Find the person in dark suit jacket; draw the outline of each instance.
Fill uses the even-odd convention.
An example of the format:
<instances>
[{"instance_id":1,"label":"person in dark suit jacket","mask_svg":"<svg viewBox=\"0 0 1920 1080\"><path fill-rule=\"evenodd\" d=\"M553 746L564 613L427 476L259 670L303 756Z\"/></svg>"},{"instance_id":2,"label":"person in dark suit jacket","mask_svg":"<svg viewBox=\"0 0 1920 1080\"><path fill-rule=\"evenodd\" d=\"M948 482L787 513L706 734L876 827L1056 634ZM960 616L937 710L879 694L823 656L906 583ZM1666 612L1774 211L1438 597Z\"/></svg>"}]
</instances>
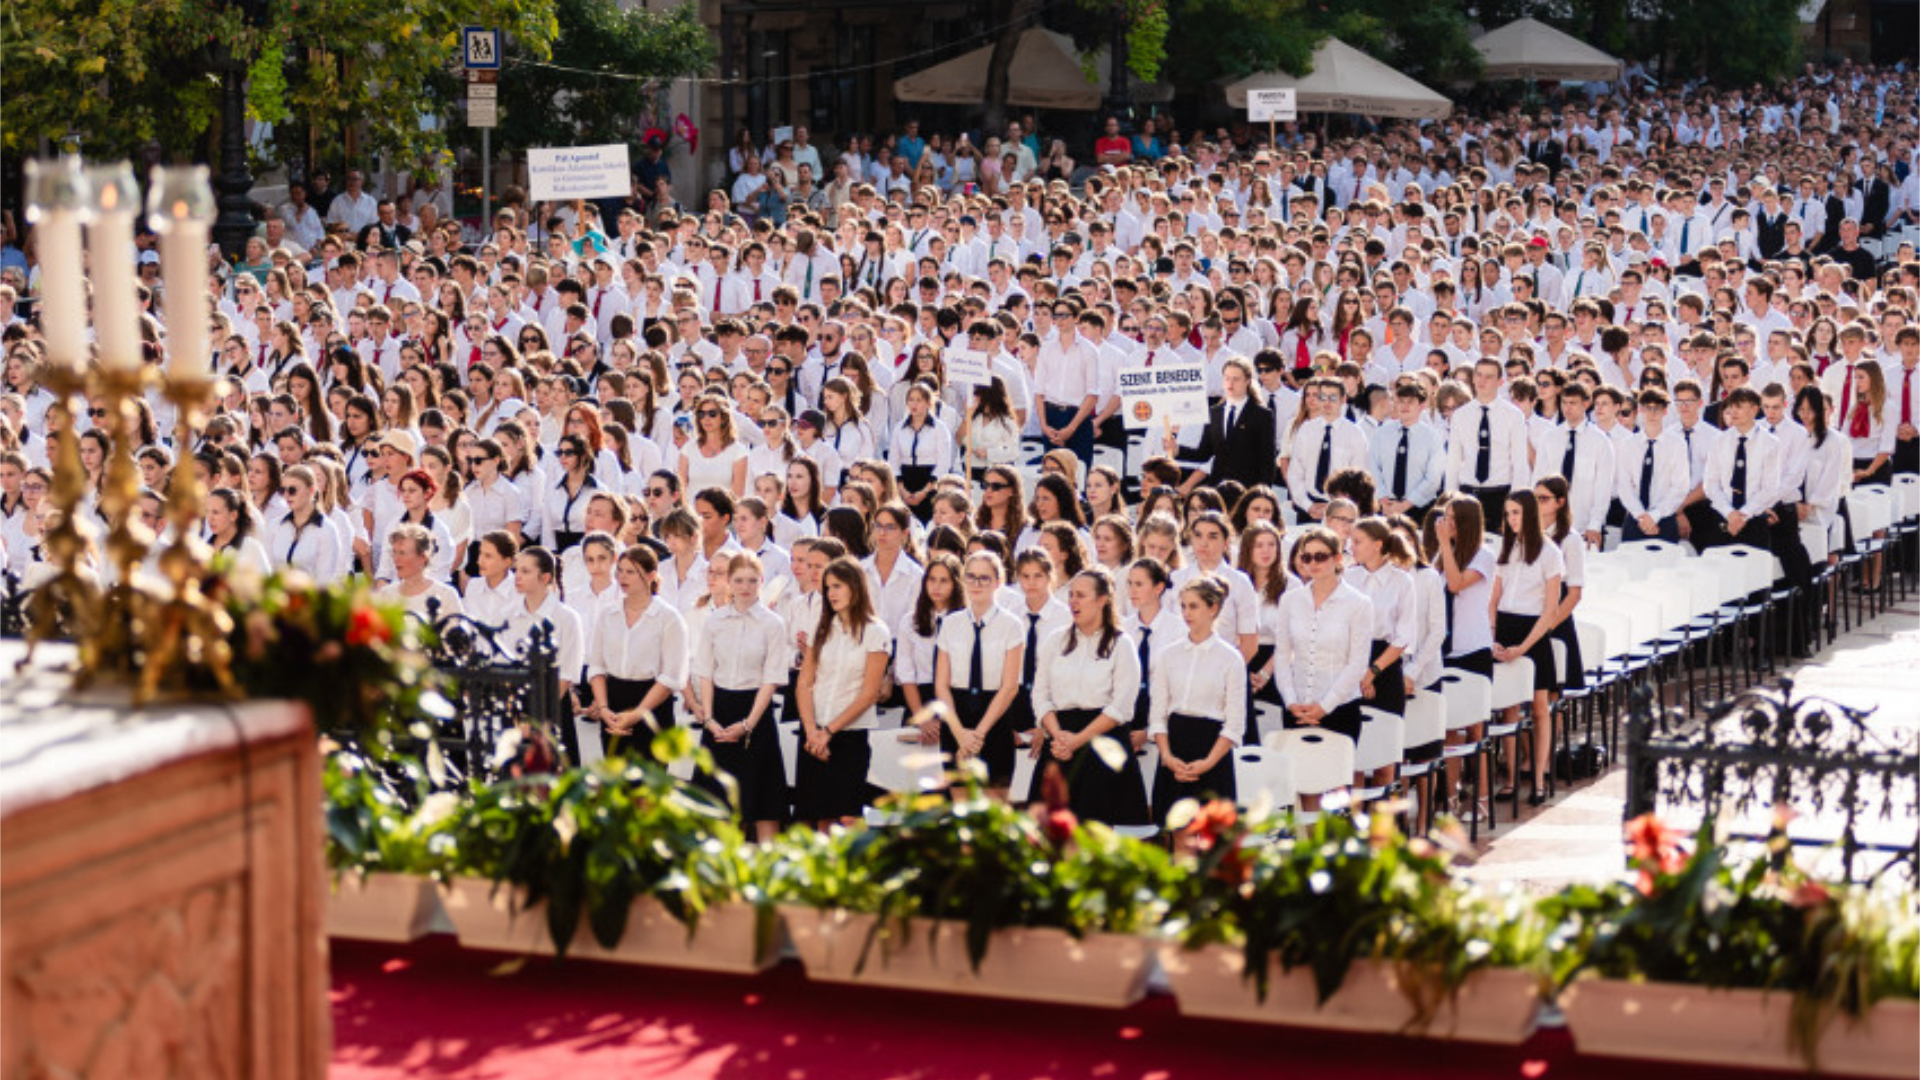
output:
<instances>
[{"instance_id":1,"label":"person in dark suit jacket","mask_svg":"<svg viewBox=\"0 0 1920 1080\"><path fill-rule=\"evenodd\" d=\"M1555 179L1564 166L1564 149L1561 143L1552 137L1550 126L1543 123L1535 124L1533 136L1526 145L1526 155L1530 160L1547 168L1551 178Z\"/></svg>"},{"instance_id":2,"label":"person in dark suit jacket","mask_svg":"<svg viewBox=\"0 0 1920 1080\"><path fill-rule=\"evenodd\" d=\"M1212 461L1204 475L1215 486L1232 479L1247 487L1276 484L1277 470L1276 426L1272 410L1262 401L1255 385L1252 364L1236 355L1225 360L1222 377L1224 397L1210 408L1207 426L1197 448L1178 448L1169 434L1167 452L1183 461ZM1202 474L1196 471L1188 480L1188 486L1198 482Z\"/></svg>"},{"instance_id":3,"label":"person in dark suit jacket","mask_svg":"<svg viewBox=\"0 0 1920 1080\"><path fill-rule=\"evenodd\" d=\"M1894 184L1892 166L1883 165L1863 181L1863 200L1861 216L1861 231L1863 236L1873 238L1884 236L1891 211L1891 195Z\"/></svg>"}]
</instances>

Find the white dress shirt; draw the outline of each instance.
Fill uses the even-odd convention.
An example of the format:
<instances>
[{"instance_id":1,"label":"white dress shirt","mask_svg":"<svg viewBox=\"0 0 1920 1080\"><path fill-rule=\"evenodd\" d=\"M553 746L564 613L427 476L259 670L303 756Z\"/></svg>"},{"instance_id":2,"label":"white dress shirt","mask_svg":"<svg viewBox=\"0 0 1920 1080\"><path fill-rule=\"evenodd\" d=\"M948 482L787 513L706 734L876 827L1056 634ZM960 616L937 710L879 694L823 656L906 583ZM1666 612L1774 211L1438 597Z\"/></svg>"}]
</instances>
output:
<instances>
[{"instance_id":1,"label":"white dress shirt","mask_svg":"<svg viewBox=\"0 0 1920 1080\"><path fill-rule=\"evenodd\" d=\"M484 625L496 627L504 626L511 614L511 606L519 599L513 575L510 571L503 574L498 585L490 585L483 575L475 575L467 581L463 598L464 613L473 620Z\"/></svg>"},{"instance_id":2,"label":"white dress shirt","mask_svg":"<svg viewBox=\"0 0 1920 1080\"><path fill-rule=\"evenodd\" d=\"M1386 562L1372 572L1356 562L1344 571L1342 582L1368 598L1372 605L1371 641L1382 641L1405 652L1413 647L1419 636L1418 603L1413 577L1405 571Z\"/></svg>"},{"instance_id":3,"label":"white dress shirt","mask_svg":"<svg viewBox=\"0 0 1920 1080\"><path fill-rule=\"evenodd\" d=\"M1304 420L1295 433L1290 447L1286 473L1287 488L1292 501L1302 511L1310 510L1316 500L1325 501L1325 493L1316 483L1320 456L1328 440L1329 422L1323 418L1315 417ZM1332 444L1327 478L1345 468L1369 469L1370 449L1367 434L1356 424L1342 417L1331 422Z\"/></svg>"},{"instance_id":4,"label":"white dress shirt","mask_svg":"<svg viewBox=\"0 0 1920 1080\"><path fill-rule=\"evenodd\" d=\"M1548 597L1545 589L1549 579L1564 577L1566 568L1561 549L1551 541L1542 538L1539 556L1531 563L1525 561L1524 545L1516 543L1509 559L1498 564L1496 572L1501 592L1497 610L1502 613L1535 616L1542 614L1550 603L1558 604L1559 596Z\"/></svg>"},{"instance_id":5,"label":"white dress shirt","mask_svg":"<svg viewBox=\"0 0 1920 1080\"><path fill-rule=\"evenodd\" d=\"M814 722L824 729L857 700L864 682L867 657L878 652L884 657L890 650L891 638L886 627L877 620L869 621L857 638L848 629L843 615L835 620L819 650L812 696ZM843 730L870 730L877 726L877 712L871 705Z\"/></svg>"},{"instance_id":6,"label":"white dress shirt","mask_svg":"<svg viewBox=\"0 0 1920 1080\"><path fill-rule=\"evenodd\" d=\"M1295 587L1282 596L1279 627L1273 666L1275 683L1283 700L1291 704L1316 704L1330 713L1360 696L1360 681L1369 663L1373 624L1372 604L1368 597L1344 582L1338 585L1323 604L1316 605L1311 586Z\"/></svg>"},{"instance_id":7,"label":"white dress shirt","mask_svg":"<svg viewBox=\"0 0 1920 1080\"><path fill-rule=\"evenodd\" d=\"M1156 648L1152 661L1151 706L1148 728L1149 736L1166 735L1170 716L1180 714L1221 721L1219 736L1238 746L1245 736L1247 667L1239 651L1216 635L1196 644L1189 633L1182 635L1161 654Z\"/></svg>"},{"instance_id":8,"label":"white dress shirt","mask_svg":"<svg viewBox=\"0 0 1920 1080\"><path fill-rule=\"evenodd\" d=\"M1752 517L1769 511L1787 494L1780 487L1780 442L1756 424L1744 435L1736 428L1726 428L1716 440L1709 459L1703 483L1705 495L1714 510L1724 518L1738 510ZM1737 499L1731 488L1735 462L1744 441L1746 455L1745 495Z\"/></svg>"},{"instance_id":9,"label":"white dress shirt","mask_svg":"<svg viewBox=\"0 0 1920 1080\"><path fill-rule=\"evenodd\" d=\"M1526 417L1512 404L1499 400L1489 405L1475 399L1458 407L1451 416L1446 486L1454 491L1470 487L1511 487L1526 480L1530 468L1527 454L1528 426ZM1477 472L1482 415L1486 416L1490 439L1488 472L1483 477Z\"/></svg>"},{"instance_id":10,"label":"white dress shirt","mask_svg":"<svg viewBox=\"0 0 1920 1080\"><path fill-rule=\"evenodd\" d=\"M1614 491L1629 517L1636 518L1645 513L1657 522L1675 516L1692 488L1687 451L1684 441L1674 428L1668 427L1649 445L1649 438L1643 430L1630 433L1617 456ZM1653 468L1651 480L1644 485L1646 459L1651 448Z\"/></svg>"},{"instance_id":11,"label":"white dress shirt","mask_svg":"<svg viewBox=\"0 0 1920 1080\"><path fill-rule=\"evenodd\" d=\"M691 671L692 677L710 679L717 689L736 691L756 690L765 685L784 686L787 672L784 622L771 609L757 602L744 611L732 603L709 613L694 648Z\"/></svg>"},{"instance_id":12,"label":"white dress shirt","mask_svg":"<svg viewBox=\"0 0 1920 1080\"><path fill-rule=\"evenodd\" d=\"M587 663L588 677L602 676L630 681L656 681L677 693L685 689L689 672L690 647L686 623L678 612L656 598L629 624L624 603L600 610Z\"/></svg>"},{"instance_id":13,"label":"white dress shirt","mask_svg":"<svg viewBox=\"0 0 1920 1080\"><path fill-rule=\"evenodd\" d=\"M1117 631L1106 658L1099 657L1099 639L1079 637L1077 628L1070 627L1054 632L1041 642L1033 694L1033 711L1037 718L1059 710L1094 709L1123 725L1131 721L1141 680L1136 641ZM1069 641L1075 642L1071 653L1065 652Z\"/></svg>"},{"instance_id":14,"label":"white dress shirt","mask_svg":"<svg viewBox=\"0 0 1920 1080\"><path fill-rule=\"evenodd\" d=\"M985 617L977 620L970 608L948 613L941 621L935 636L936 650L948 658L950 685L955 692L966 691L972 684L972 644L977 625L981 636L982 669L979 687L988 693L997 692L1008 677L1017 683L1021 673L1017 669L1009 673L1006 669L1007 654L1025 644L1026 626L1024 619L996 603Z\"/></svg>"},{"instance_id":15,"label":"white dress shirt","mask_svg":"<svg viewBox=\"0 0 1920 1080\"><path fill-rule=\"evenodd\" d=\"M586 663L584 630L578 613L563 602L556 591L550 592L539 608L529 611L524 594L511 609L500 643L508 649L514 649L527 639L532 630L543 623L551 624L556 660L556 671L563 682L571 684L580 682Z\"/></svg>"},{"instance_id":16,"label":"white dress shirt","mask_svg":"<svg viewBox=\"0 0 1920 1080\"><path fill-rule=\"evenodd\" d=\"M1542 439L1533 472L1534 482L1545 475L1561 473L1569 440L1574 447L1574 468L1568 477L1570 513L1575 528L1582 532L1603 530L1613 494L1615 466L1612 440L1595 425L1583 419L1578 428L1556 424Z\"/></svg>"}]
</instances>

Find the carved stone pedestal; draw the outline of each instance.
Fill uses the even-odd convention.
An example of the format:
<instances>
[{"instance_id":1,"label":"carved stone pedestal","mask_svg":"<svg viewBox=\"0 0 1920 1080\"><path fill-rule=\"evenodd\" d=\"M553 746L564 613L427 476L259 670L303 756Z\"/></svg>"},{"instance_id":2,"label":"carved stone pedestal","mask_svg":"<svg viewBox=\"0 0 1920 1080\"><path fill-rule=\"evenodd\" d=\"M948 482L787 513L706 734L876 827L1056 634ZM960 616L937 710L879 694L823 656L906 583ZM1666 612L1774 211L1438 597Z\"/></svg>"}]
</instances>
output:
<instances>
[{"instance_id":1,"label":"carved stone pedestal","mask_svg":"<svg viewBox=\"0 0 1920 1080\"><path fill-rule=\"evenodd\" d=\"M116 691L69 697L64 676L14 672L17 648L0 654L0 1080L130 1077L163 1080L322 1080L330 1051L319 774L315 742L304 705L288 702L159 705L135 712Z\"/></svg>"}]
</instances>

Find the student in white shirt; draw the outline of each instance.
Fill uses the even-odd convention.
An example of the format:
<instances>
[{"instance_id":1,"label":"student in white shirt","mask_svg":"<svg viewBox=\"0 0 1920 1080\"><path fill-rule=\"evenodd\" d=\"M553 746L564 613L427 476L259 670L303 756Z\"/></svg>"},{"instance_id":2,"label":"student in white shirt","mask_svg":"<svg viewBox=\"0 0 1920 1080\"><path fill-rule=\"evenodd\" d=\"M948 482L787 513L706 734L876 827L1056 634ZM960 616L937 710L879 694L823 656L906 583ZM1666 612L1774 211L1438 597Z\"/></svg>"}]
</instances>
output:
<instances>
[{"instance_id":1,"label":"student in white shirt","mask_svg":"<svg viewBox=\"0 0 1920 1080\"><path fill-rule=\"evenodd\" d=\"M703 743L713 756L716 767L733 778L741 821L752 823L761 842L771 840L787 810L785 775L779 739L768 717L775 690L786 681L785 627L779 616L759 601L764 574L758 558L748 553L735 553L727 559L728 603L712 608L694 646L688 709L703 728ZM714 776L701 780L724 798L728 791Z\"/></svg>"},{"instance_id":2,"label":"student in white shirt","mask_svg":"<svg viewBox=\"0 0 1920 1080\"><path fill-rule=\"evenodd\" d=\"M893 668L898 700L910 719L921 717L924 711L937 700L937 637L946 614L964 607L961 560L951 552L928 552L916 600L906 621L895 629ZM918 721L923 745L938 744L942 722L935 716Z\"/></svg>"},{"instance_id":3,"label":"student in white shirt","mask_svg":"<svg viewBox=\"0 0 1920 1080\"><path fill-rule=\"evenodd\" d=\"M1014 728L1009 714L1020 690L1019 675L1024 663L1026 636L1020 618L998 602L1003 579L1003 567L998 557L984 551L969 555L961 568L966 605L944 617L937 630L934 693L948 708L947 719L939 734L941 746L956 762L977 756L987 768L990 787L1003 788L1011 782L1015 750Z\"/></svg>"},{"instance_id":4,"label":"student in white shirt","mask_svg":"<svg viewBox=\"0 0 1920 1080\"><path fill-rule=\"evenodd\" d=\"M1226 593L1210 576L1191 580L1179 590L1181 612L1188 632L1156 659L1152 679L1149 735L1159 747L1160 761L1152 793L1153 821L1164 824L1171 806L1185 798L1233 800L1237 796L1232 752L1244 737L1246 713L1245 659L1236 648L1217 636L1214 625Z\"/></svg>"},{"instance_id":5,"label":"student in white shirt","mask_svg":"<svg viewBox=\"0 0 1920 1080\"><path fill-rule=\"evenodd\" d=\"M478 563L476 572L467 579L463 597L464 614L482 625L497 627L504 626L511 612L511 606L517 596L512 579L513 562L519 547L511 534L503 530L494 530L482 535L474 546Z\"/></svg>"},{"instance_id":6,"label":"student in white shirt","mask_svg":"<svg viewBox=\"0 0 1920 1080\"><path fill-rule=\"evenodd\" d=\"M823 824L857 818L864 812L871 750L867 732L877 725L875 710L888 661L891 637L874 610L863 569L853 559L843 556L826 565L822 579L824 599L820 619L807 650L798 685L802 729L801 756L796 771L793 814L796 820Z\"/></svg>"},{"instance_id":7,"label":"student in white shirt","mask_svg":"<svg viewBox=\"0 0 1920 1080\"><path fill-rule=\"evenodd\" d=\"M906 394L907 417L891 433L887 458L897 474L902 499L920 522L924 523L930 518L936 478L954 472L956 444L951 429L932 415L936 396L930 384L916 382L908 387Z\"/></svg>"},{"instance_id":8,"label":"student in white shirt","mask_svg":"<svg viewBox=\"0 0 1920 1080\"><path fill-rule=\"evenodd\" d=\"M1141 683L1128 733L1131 749L1137 754L1147 743L1151 701L1151 677L1159 658L1186 632L1185 623L1175 605L1167 599L1171 578L1164 564L1153 557L1141 557L1125 570L1129 610L1123 628L1134 643L1141 672Z\"/></svg>"},{"instance_id":9,"label":"student in white shirt","mask_svg":"<svg viewBox=\"0 0 1920 1080\"><path fill-rule=\"evenodd\" d=\"M1623 542L1657 538L1676 543L1679 539L1678 514L1691 486L1687 449L1680 436L1666 427L1665 420L1670 400L1665 390L1650 386L1637 394L1639 430L1628 435L1617 458L1615 493L1625 515L1621 538Z\"/></svg>"},{"instance_id":10,"label":"student in white shirt","mask_svg":"<svg viewBox=\"0 0 1920 1080\"><path fill-rule=\"evenodd\" d=\"M511 607L506 627L498 642L509 651L522 647L537 628L545 626L551 637L562 702L576 708L573 689L582 682L586 672L585 633L578 612L561 601L555 583L558 564L551 552L536 546L520 551L515 558L514 579L520 600ZM585 716L574 714L571 722L561 723L561 734L572 760L581 761L597 739L598 732L591 726L591 713Z\"/></svg>"},{"instance_id":11,"label":"student in white shirt","mask_svg":"<svg viewBox=\"0 0 1920 1080\"><path fill-rule=\"evenodd\" d=\"M658 597L684 616L693 610L694 604L706 591L706 561L699 549L699 521L682 506L671 511L658 525L659 538L669 549L670 557L659 565Z\"/></svg>"},{"instance_id":12,"label":"student in white shirt","mask_svg":"<svg viewBox=\"0 0 1920 1080\"><path fill-rule=\"evenodd\" d=\"M1255 594L1256 624L1255 650L1248 661L1249 681L1248 743L1258 744L1262 735L1253 701L1265 702L1277 709L1284 709L1285 704L1271 675L1271 662L1277 643L1280 602L1292 581L1286 565L1287 554L1283 534L1273 521L1249 520L1241 532L1239 550L1239 569L1248 579Z\"/></svg>"},{"instance_id":13,"label":"student in white shirt","mask_svg":"<svg viewBox=\"0 0 1920 1080\"><path fill-rule=\"evenodd\" d=\"M1585 689L1584 664L1572 616L1583 595L1585 562L1590 549L1576 527L1570 511L1570 498L1563 479L1549 476L1535 484L1534 494L1543 529L1549 540L1560 548L1564 568L1559 599L1550 605L1554 621L1549 637L1562 645L1563 658L1558 666L1552 698L1556 700L1563 691ZM1536 772L1544 775L1546 755L1552 746L1535 744Z\"/></svg>"},{"instance_id":14,"label":"student in white shirt","mask_svg":"<svg viewBox=\"0 0 1920 1080\"><path fill-rule=\"evenodd\" d=\"M621 605L601 609L587 662L592 699L586 718L597 721L612 738L608 749L647 760L654 734L673 722L674 696L687 688L690 646L685 622L673 608L655 598L660 569L653 549L637 544L625 549L617 559L615 575L624 596ZM597 737L587 745L597 748Z\"/></svg>"},{"instance_id":15,"label":"student in white shirt","mask_svg":"<svg viewBox=\"0 0 1920 1080\"><path fill-rule=\"evenodd\" d=\"M428 578L436 537L424 526L412 523L401 523L392 529L387 542L393 576L392 584L376 592L375 597L401 603L408 613L427 623L462 613L462 607L458 593L447 582Z\"/></svg>"},{"instance_id":16,"label":"student in white shirt","mask_svg":"<svg viewBox=\"0 0 1920 1080\"><path fill-rule=\"evenodd\" d=\"M271 572L272 564L266 548L255 535L257 524L252 507L240 493L232 488L218 488L212 492L208 500L205 515L206 538L216 556L228 551L231 571L252 573L264 578Z\"/></svg>"},{"instance_id":17,"label":"student in white shirt","mask_svg":"<svg viewBox=\"0 0 1920 1080\"><path fill-rule=\"evenodd\" d=\"M1130 722L1139 685L1139 660L1134 644L1119 630L1112 580L1103 569L1081 571L1069 583L1067 592L1072 623L1043 640L1035 678L1034 706L1044 738L1035 740L1034 757L1051 756L1038 767L1057 766L1068 779L1070 807L1080 819L1115 825L1150 825L1144 781L1137 760L1130 752L1121 756L1118 769L1092 748L1094 740L1111 737Z\"/></svg>"},{"instance_id":18,"label":"student in white shirt","mask_svg":"<svg viewBox=\"0 0 1920 1080\"><path fill-rule=\"evenodd\" d=\"M1341 543L1336 533L1324 527L1309 528L1295 544L1292 553L1293 566L1304 584L1282 596L1272 673L1288 706L1285 717L1286 728L1314 727L1341 734L1357 743L1361 726L1361 684L1372 654L1373 620L1371 600L1342 580Z\"/></svg>"},{"instance_id":19,"label":"student in white shirt","mask_svg":"<svg viewBox=\"0 0 1920 1080\"><path fill-rule=\"evenodd\" d=\"M1417 598L1413 579L1401 566L1412 558L1401 539L1391 531L1385 518L1375 516L1359 520L1348 537L1354 561L1343 570L1343 582L1371 600L1372 612L1368 666L1360 681L1360 694L1372 708L1404 717L1407 695L1404 659L1412 648L1419 632Z\"/></svg>"},{"instance_id":20,"label":"student in white shirt","mask_svg":"<svg viewBox=\"0 0 1920 1080\"><path fill-rule=\"evenodd\" d=\"M1442 650L1444 665L1491 680L1493 673L1493 621L1491 613L1492 580L1496 573L1496 559L1482 544L1484 529L1479 500L1468 496L1444 498L1423 524L1423 547L1431 565L1441 574L1444 586L1442 598L1446 611ZM1447 745L1479 742L1484 725L1479 724L1447 731ZM1456 758L1448 760L1445 791L1452 792L1459 781L1460 767ZM1479 768L1478 791L1487 791L1487 765L1483 754ZM1479 806L1463 807L1463 818L1481 813Z\"/></svg>"},{"instance_id":21,"label":"student in white shirt","mask_svg":"<svg viewBox=\"0 0 1920 1080\"><path fill-rule=\"evenodd\" d=\"M269 554L279 569L297 569L323 585L338 581L346 575L348 564L344 542L318 503L315 474L306 465L298 465L287 470L282 478L282 493L289 503L289 511L274 527L269 544Z\"/></svg>"},{"instance_id":22,"label":"student in white shirt","mask_svg":"<svg viewBox=\"0 0 1920 1080\"><path fill-rule=\"evenodd\" d=\"M1549 639L1559 605L1565 566L1559 547L1545 536L1533 491L1524 488L1508 495L1503 521L1502 542L1493 588L1495 646L1492 654L1497 664L1527 658L1533 662L1534 788L1530 803L1537 806L1544 801L1546 756L1551 749L1551 696L1560 689ZM1507 786L1494 798L1517 801L1518 758L1509 752ZM1507 710L1507 723L1518 723L1517 705Z\"/></svg>"}]
</instances>

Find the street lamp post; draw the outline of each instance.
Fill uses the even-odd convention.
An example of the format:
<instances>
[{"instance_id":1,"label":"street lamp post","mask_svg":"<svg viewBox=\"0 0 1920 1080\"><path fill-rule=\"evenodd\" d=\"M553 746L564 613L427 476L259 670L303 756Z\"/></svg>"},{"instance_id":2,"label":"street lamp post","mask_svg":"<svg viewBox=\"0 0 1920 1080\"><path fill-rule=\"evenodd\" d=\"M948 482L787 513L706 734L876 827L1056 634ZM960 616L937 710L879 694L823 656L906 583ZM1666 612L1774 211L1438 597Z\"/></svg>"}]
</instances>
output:
<instances>
[{"instance_id":1,"label":"street lamp post","mask_svg":"<svg viewBox=\"0 0 1920 1080\"><path fill-rule=\"evenodd\" d=\"M246 65L231 44L222 50L220 64L222 84L220 158L220 169L215 182L218 216L211 230L224 258L230 262L243 258L246 241L255 229L249 196L253 185L253 178L248 167L245 125ZM265 0L230 0L242 14L248 26L257 29L265 22Z\"/></svg>"}]
</instances>

